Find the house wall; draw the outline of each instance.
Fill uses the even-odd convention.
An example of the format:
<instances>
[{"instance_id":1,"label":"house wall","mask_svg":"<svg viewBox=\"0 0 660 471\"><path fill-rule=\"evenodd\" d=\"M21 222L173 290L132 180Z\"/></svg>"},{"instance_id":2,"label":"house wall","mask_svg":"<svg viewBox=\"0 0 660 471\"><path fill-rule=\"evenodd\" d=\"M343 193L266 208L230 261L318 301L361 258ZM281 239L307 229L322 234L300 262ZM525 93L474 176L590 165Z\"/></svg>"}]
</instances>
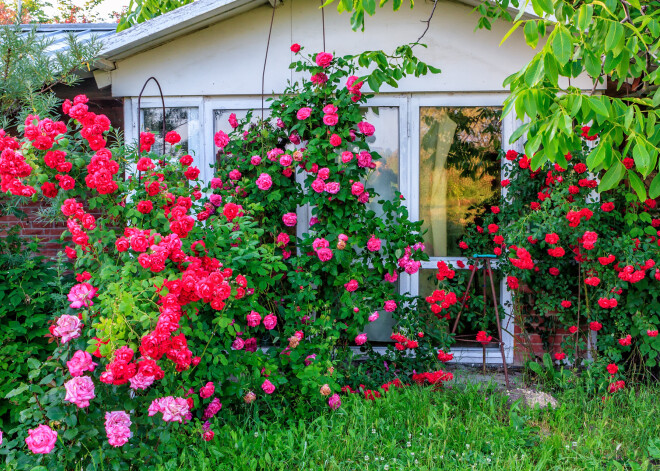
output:
<instances>
[{"instance_id":1,"label":"house wall","mask_svg":"<svg viewBox=\"0 0 660 471\"><path fill-rule=\"evenodd\" d=\"M118 97L137 96L147 78L154 76L160 81L165 95L192 96L261 94L261 81L272 8L266 5L118 62L112 74L112 94ZM499 42L511 26L506 22L496 22L491 31L474 29L479 15L472 12L472 7L459 3L440 1L424 41L429 48L417 47L416 54L429 64L442 69L442 74L402 80L396 92L484 92L503 91L502 83L506 77L523 67L535 52L525 44L520 28L500 47ZM326 50L341 55L354 54L366 50L394 51L397 46L415 41L423 31L433 4L424 0L417 2L414 9L403 8L396 13L387 7L380 9L375 16L366 18L365 32L352 32L348 14L338 14L333 6L325 9ZM294 57L289 48L292 43L299 43L309 52L323 51L323 29L319 3L306 0L287 0L275 10L264 88L266 93L280 93L294 76L288 65ZM590 89L591 83L576 83ZM381 92L395 91L385 86Z\"/></svg>"}]
</instances>

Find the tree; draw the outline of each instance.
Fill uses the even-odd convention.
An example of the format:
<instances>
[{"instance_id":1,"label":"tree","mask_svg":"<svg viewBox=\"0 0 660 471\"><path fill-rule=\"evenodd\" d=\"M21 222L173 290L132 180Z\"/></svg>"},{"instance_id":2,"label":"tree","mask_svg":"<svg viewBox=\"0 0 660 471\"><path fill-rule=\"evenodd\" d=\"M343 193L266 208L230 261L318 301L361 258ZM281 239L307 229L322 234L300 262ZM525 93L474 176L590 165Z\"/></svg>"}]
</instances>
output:
<instances>
[{"instance_id":1,"label":"tree","mask_svg":"<svg viewBox=\"0 0 660 471\"><path fill-rule=\"evenodd\" d=\"M655 2L641 2L637 0L617 0L573 2L562 0L499 0L484 2L476 8L481 16L477 27L490 29L492 22L499 19L513 22L513 26L503 39L508 39L515 30L522 28L527 45L538 51L528 64L505 81L511 92L505 103L504 114L514 112L519 119L527 122L514 133L512 140L526 139L525 152L532 157L532 166L536 169L548 160L565 166L564 155L579 147L582 133L595 138L587 163L591 171L607 170L599 184L599 191L606 191L625 181L641 200L660 197L660 175L657 171L660 142L658 48L660 44L660 10ZM372 16L376 9L374 0L338 1L338 10L352 12L351 25L355 29L364 25L364 12ZM571 83L580 76L588 76L594 84L590 90L582 90ZM403 3L393 0L394 11L398 10ZM512 7L520 12L514 17L507 10ZM524 12L533 13L532 18L523 18ZM602 85L607 85L606 93L601 93ZM326 6L336 0L328 0Z\"/></svg>"},{"instance_id":2,"label":"tree","mask_svg":"<svg viewBox=\"0 0 660 471\"><path fill-rule=\"evenodd\" d=\"M128 7L121 17L118 26L117 31L121 31L129 28L134 25L144 22L180 7L187 4L192 3L193 0L130 0Z\"/></svg>"}]
</instances>

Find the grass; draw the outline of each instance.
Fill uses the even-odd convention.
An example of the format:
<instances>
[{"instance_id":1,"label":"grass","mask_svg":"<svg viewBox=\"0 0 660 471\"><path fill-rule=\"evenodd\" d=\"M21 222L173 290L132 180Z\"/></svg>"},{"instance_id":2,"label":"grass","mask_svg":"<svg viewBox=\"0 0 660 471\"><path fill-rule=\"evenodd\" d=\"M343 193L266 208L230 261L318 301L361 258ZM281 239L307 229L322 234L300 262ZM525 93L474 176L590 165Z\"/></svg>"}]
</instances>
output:
<instances>
[{"instance_id":1,"label":"grass","mask_svg":"<svg viewBox=\"0 0 660 471\"><path fill-rule=\"evenodd\" d=\"M464 388L434 392L428 388L410 387L375 402L369 402L360 397L342 397L343 405L339 410L321 415L310 421L287 421L283 419L257 423L247 418L243 423L218 429L212 442L197 442L184 448L178 460L162 468L166 470L340 470L455 470L478 469L509 470L573 470L660 469L660 422L658 418L660 389L644 387L637 391L623 391L604 403L600 398L587 399L576 390L555 395L561 404L556 409L536 410L523 409L519 405L507 406L505 397L489 386L468 385Z\"/></svg>"}]
</instances>

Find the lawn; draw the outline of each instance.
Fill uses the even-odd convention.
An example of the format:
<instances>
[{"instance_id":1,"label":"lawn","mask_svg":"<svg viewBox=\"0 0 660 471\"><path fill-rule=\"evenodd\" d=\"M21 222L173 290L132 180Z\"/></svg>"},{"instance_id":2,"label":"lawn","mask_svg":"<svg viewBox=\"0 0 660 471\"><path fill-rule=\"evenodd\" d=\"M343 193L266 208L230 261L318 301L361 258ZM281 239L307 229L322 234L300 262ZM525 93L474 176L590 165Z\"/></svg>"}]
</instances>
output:
<instances>
[{"instance_id":1,"label":"lawn","mask_svg":"<svg viewBox=\"0 0 660 471\"><path fill-rule=\"evenodd\" d=\"M376 402L369 402L358 396L342 397L343 405L338 411L326 413L310 421L288 421L283 418L259 422L249 419L227 424L216 432L214 440L208 444L202 441L186 447L176 463L172 462L162 469L201 470L311 469L336 470L463 470L467 469L532 470L660 469L660 422L657 418L660 389L647 387L619 392L604 403L600 398L585 399L584 393L574 390L555 394L560 404L555 410L525 410L518 404L507 406L505 396L490 386L468 385L464 387L435 392L428 388L411 387L395 392Z\"/></svg>"}]
</instances>

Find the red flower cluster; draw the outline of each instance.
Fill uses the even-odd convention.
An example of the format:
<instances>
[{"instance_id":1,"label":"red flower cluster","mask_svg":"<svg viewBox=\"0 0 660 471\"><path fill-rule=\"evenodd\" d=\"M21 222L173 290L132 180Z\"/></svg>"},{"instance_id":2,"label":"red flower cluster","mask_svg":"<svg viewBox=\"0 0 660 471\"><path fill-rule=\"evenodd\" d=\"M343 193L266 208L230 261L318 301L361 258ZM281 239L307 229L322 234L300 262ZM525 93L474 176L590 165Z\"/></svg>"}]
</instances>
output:
<instances>
[{"instance_id":1,"label":"red flower cluster","mask_svg":"<svg viewBox=\"0 0 660 471\"><path fill-rule=\"evenodd\" d=\"M81 203L77 203L74 199L66 199L61 207L62 213L69 218L67 221L67 227L72 236L73 243L80 246L84 251L89 247L89 238L87 234L83 229L90 230L94 229L96 226L96 222L94 216L85 212Z\"/></svg>"},{"instance_id":2,"label":"red flower cluster","mask_svg":"<svg viewBox=\"0 0 660 471\"><path fill-rule=\"evenodd\" d=\"M419 345L417 341L407 339L406 337L400 334L392 334L391 339L395 341L395 349L402 351L408 349L416 349Z\"/></svg>"},{"instance_id":3,"label":"red flower cluster","mask_svg":"<svg viewBox=\"0 0 660 471\"><path fill-rule=\"evenodd\" d=\"M432 385L436 385L436 388L441 386L443 382L453 380L453 374L448 372L444 372L441 370L433 372L428 372L417 374L413 374L412 379L416 384L422 385L428 382L428 383Z\"/></svg>"},{"instance_id":4,"label":"red flower cluster","mask_svg":"<svg viewBox=\"0 0 660 471\"><path fill-rule=\"evenodd\" d=\"M442 350L439 350L437 356L438 360L444 363L448 362L452 360L454 356L452 353L446 353Z\"/></svg>"},{"instance_id":5,"label":"red flower cluster","mask_svg":"<svg viewBox=\"0 0 660 471\"><path fill-rule=\"evenodd\" d=\"M81 136L85 139L92 150L97 151L106 147L106 141L103 137L103 133L109 131L111 123L107 116L103 115L97 115L93 112L89 112L87 104L88 98L84 95L79 95L74 98L73 105L69 100L65 100L62 108L64 113L77 120L82 124Z\"/></svg>"},{"instance_id":6,"label":"red flower cluster","mask_svg":"<svg viewBox=\"0 0 660 471\"><path fill-rule=\"evenodd\" d=\"M476 341L482 343L482 345L485 345L491 342L492 338L492 336L486 335L488 334L484 331L479 331L476 336Z\"/></svg>"},{"instance_id":7,"label":"red flower cluster","mask_svg":"<svg viewBox=\"0 0 660 471\"><path fill-rule=\"evenodd\" d=\"M436 274L436 278L440 281L447 279L453 279L454 275L455 275L455 271L450 269L445 262L441 261L437 263L438 272Z\"/></svg>"},{"instance_id":8,"label":"red flower cluster","mask_svg":"<svg viewBox=\"0 0 660 471\"><path fill-rule=\"evenodd\" d=\"M451 315L448 313L443 315L442 312L447 310L458 301L455 293L451 292L445 292L445 290L434 290L431 296L426 297L425 299L430 305L431 310L438 319L442 318L449 319Z\"/></svg>"},{"instance_id":9,"label":"red flower cluster","mask_svg":"<svg viewBox=\"0 0 660 471\"><path fill-rule=\"evenodd\" d=\"M530 270L534 268L534 263L529 252L523 248L518 248L511 245L511 249L516 251L516 256L519 258L509 258L510 262L516 267L520 269L525 269Z\"/></svg>"},{"instance_id":10,"label":"red flower cluster","mask_svg":"<svg viewBox=\"0 0 660 471\"><path fill-rule=\"evenodd\" d=\"M565 218L569 221L569 227L577 227L580 223L582 218L588 221L593 215L593 212L587 208L583 208L579 211L569 210Z\"/></svg>"}]
</instances>

